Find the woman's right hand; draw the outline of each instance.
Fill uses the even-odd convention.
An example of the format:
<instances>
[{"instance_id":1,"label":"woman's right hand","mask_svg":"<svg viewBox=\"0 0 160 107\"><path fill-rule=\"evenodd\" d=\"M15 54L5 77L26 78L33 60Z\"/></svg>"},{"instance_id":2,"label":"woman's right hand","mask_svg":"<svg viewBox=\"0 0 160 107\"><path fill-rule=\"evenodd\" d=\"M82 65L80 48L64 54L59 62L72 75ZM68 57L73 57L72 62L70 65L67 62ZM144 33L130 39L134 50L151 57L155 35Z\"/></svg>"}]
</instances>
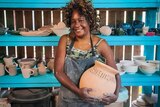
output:
<instances>
[{"instance_id":1,"label":"woman's right hand","mask_svg":"<svg viewBox=\"0 0 160 107\"><path fill-rule=\"evenodd\" d=\"M79 95L81 99L87 102L94 102L95 101L93 97L88 93L92 91L92 89L90 88L80 88Z\"/></svg>"}]
</instances>

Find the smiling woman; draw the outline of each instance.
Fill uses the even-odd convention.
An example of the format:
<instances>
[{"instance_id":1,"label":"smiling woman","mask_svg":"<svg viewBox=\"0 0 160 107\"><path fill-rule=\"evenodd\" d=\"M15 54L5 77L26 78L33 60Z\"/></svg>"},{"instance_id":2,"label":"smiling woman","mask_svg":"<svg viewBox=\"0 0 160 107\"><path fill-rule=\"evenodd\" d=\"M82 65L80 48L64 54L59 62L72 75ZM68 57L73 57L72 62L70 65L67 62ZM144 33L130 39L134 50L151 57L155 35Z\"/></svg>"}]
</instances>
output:
<instances>
[{"instance_id":1,"label":"smiling woman","mask_svg":"<svg viewBox=\"0 0 160 107\"><path fill-rule=\"evenodd\" d=\"M120 86L120 78L118 73L113 76L113 77L116 81L114 85L115 85L116 89L115 90L114 89L112 94L106 95L106 93L99 99L98 100L88 94L93 91L93 89L84 87L83 88L79 88L79 81L82 74L95 63L96 60L106 64L107 65L116 69L117 69L114 61L113 54L110 47L107 42L96 35L93 35L91 32L96 29L97 29L96 18L96 14L91 2L88 0L73 0L64 8L65 18L67 27L70 27L71 32L67 35L63 35L60 39L56 53L55 60L55 75L59 81L62 85L60 89L59 100L59 107L93 107L103 107L116 101L118 97ZM106 86L110 84L105 84Z\"/></svg>"}]
</instances>

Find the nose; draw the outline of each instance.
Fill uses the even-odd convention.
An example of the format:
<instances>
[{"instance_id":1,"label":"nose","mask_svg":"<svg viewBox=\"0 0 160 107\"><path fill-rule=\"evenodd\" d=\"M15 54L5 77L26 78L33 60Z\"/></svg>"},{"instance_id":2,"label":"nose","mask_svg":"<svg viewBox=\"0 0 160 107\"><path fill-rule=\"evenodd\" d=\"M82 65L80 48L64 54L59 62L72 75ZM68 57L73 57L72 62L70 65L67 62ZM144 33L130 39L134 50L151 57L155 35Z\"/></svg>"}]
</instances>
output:
<instances>
[{"instance_id":1,"label":"nose","mask_svg":"<svg viewBox=\"0 0 160 107\"><path fill-rule=\"evenodd\" d=\"M80 22L77 20L76 19L74 27L79 27L80 26Z\"/></svg>"}]
</instances>

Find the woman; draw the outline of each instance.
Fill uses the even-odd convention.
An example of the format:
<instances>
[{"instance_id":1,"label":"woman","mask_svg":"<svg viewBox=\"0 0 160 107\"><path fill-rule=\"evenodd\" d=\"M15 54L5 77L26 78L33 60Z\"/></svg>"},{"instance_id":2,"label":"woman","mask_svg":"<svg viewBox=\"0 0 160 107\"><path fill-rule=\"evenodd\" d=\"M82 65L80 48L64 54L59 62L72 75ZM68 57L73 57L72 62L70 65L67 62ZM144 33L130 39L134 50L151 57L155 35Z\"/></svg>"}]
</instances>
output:
<instances>
[{"instance_id":1,"label":"woman","mask_svg":"<svg viewBox=\"0 0 160 107\"><path fill-rule=\"evenodd\" d=\"M102 39L95 35L92 35L91 32L92 30L96 29L96 14L90 1L84 0L72 0L65 8L65 13L67 26L71 28L71 33L67 35L63 35L60 39L58 46L56 55L55 60L55 75L59 81L62 85L60 89L59 100L59 106L62 107L102 107L105 105L107 105L116 101L118 96L120 85L120 78L119 74L116 75L116 79L117 85L116 90L114 94L109 96L105 95L102 99L98 101L93 98L88 94L88 93L93 90L89 88L79 88L78 85L79 79L83 72L93 64L95 59L105 63L110 66L116 69L116 67L111 49L105 40Z\"/></svg>"}]
</instances>

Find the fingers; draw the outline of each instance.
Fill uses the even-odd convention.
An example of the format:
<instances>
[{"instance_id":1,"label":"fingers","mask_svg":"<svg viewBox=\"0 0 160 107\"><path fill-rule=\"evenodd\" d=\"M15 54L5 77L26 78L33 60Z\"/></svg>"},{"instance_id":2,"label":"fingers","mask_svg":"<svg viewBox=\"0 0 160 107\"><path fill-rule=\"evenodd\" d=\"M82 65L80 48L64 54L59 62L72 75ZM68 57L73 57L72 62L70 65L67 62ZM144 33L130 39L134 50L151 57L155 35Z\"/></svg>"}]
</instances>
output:
<instances>
[{"instance_id":1,"label":"fingers","mask_svg":"<svg viewBox=\"0 0 160 107\"><path fill-rule=\"evenodd\" d=\"M115 94L111 94L107 95L105 93L102 99L102 101L103 103L108 105L116 101L117 100L117 96Z\"/></svg>"}]
</instances>

